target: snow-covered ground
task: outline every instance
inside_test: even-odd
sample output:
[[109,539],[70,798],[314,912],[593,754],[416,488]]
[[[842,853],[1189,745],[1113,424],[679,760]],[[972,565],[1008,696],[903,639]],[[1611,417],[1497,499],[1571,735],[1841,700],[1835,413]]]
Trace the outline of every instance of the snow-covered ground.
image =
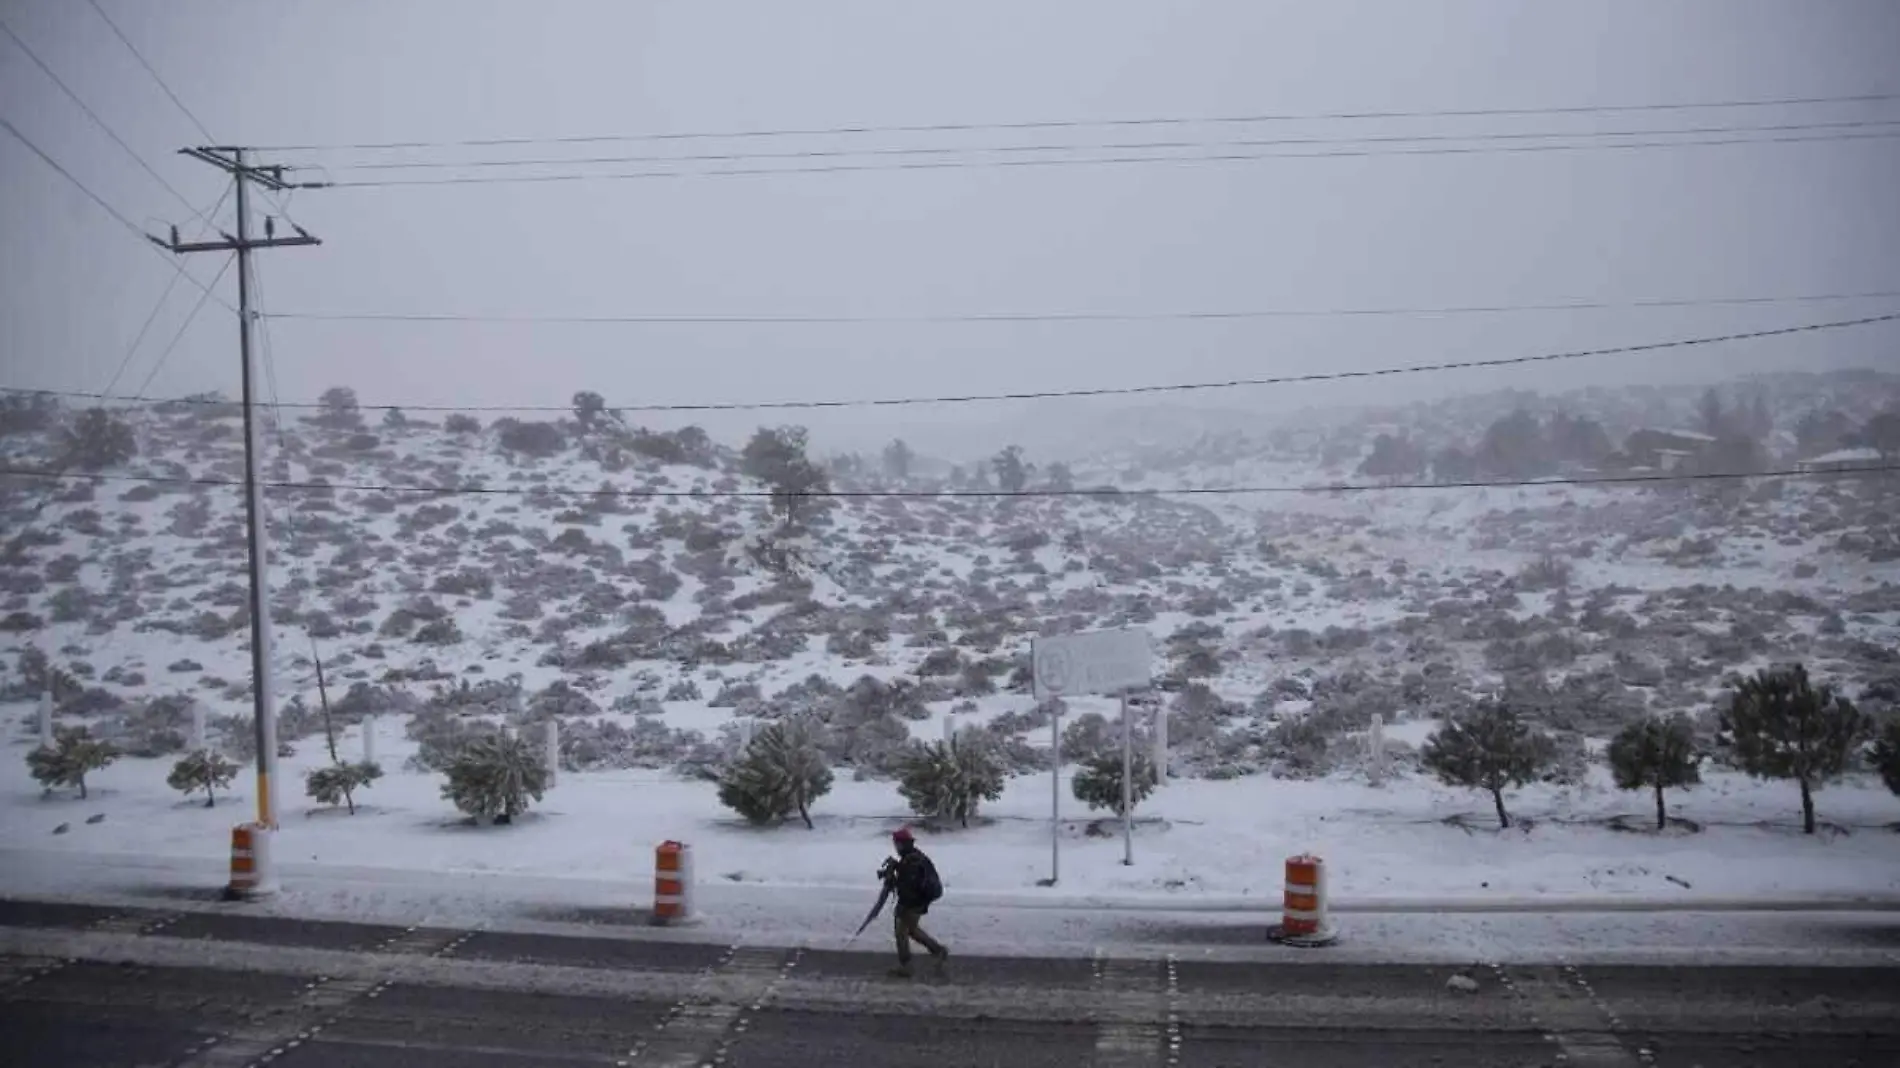
[[[1310,851],[1324,858],[1338,906],[1646,902],[1681,905],[1742,899],[1900,900],[1900,806],[1879,784],[1860,779],[1820,793],[1823,834],[1802,835],[1794,787],[1714,771],[1700,789],[1671,793],[1672,813],[1702,826],[1693,834],[1616,830],[1607,821],[1622,814],[1641,829],[1653,818],[1650,795],[1614,791],[1599,767],[1582,787],[1525,789],[1508,796],[1516,827],[1499,832],[1487,796],[1408,775],[1377,787],[1345,777],[1303,782],[1256,777],[1228,781],[1176,780],[1143,804],[1133,837],[1134,865],[1125,867],[1118,824],[1083,811],[1061,783],[1060,882],[1040,888],[1052,864],[1049,776],[1017,776],[971,828],[923,832],[952,898],[972,902],[1054,898],[1128,907],[1225,908],[1278,901],[1285,857]],[[275,853],[285,863],[470,875],[487,874],[624,879],[629,903],[646,900],[655,845],[670,838],[691,844],[700,884],[776,889],[801,886],[864,893],[896,827],[910,822],[893,784],[842,777],[814,809],[815,826],[749,827],[718,804],[712,785],[663,771],[564,772],[542,803],[512,826],[474,826],[439,796],[441,776],[399,769],[414,744],[393,736],[376,747],[390,773],[365,792],[355,816],[289,794]],[[230,825],[250,817],[249,779],[211,809],[166,787],[169,759],[125,759],[92,777],[89,800],[42,798],[23,761],[0,760],[0,848],[217,860],[228,854]],[[279,772],[292,787],[327,760],[320,745],[305,745]],[[362,744],[352,731],[339,745],[353,754]]]

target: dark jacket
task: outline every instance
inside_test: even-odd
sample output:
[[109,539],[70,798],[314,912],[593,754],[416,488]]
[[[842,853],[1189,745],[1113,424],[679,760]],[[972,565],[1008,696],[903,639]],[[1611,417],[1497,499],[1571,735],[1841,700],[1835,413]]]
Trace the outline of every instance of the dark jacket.
[[891,881],[899,909],[926,913],[930,903],[925,888],[928,874],[934,872],[934,864],[921,850],[914,849],[900,855]]

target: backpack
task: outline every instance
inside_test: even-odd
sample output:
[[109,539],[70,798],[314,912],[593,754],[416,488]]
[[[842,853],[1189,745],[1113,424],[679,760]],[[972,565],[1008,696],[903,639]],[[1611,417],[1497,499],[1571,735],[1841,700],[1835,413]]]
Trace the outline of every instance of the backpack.
[[920,881],[920,888],[926,903],[934,903],[943,896],[943,885],[934,864],[927,860]]

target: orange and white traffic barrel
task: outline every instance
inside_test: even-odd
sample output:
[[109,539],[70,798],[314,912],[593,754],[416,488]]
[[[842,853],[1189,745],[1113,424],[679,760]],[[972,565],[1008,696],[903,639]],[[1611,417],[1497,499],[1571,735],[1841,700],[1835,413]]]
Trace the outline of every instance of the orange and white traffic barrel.
[[225,896],[230,899],[250,899],[273,894],[277,887],[271,860],[272,830],[262,824],[247,823],[233,826],[230,867],[230,879]]
[[690,846],[683,842],[667,840],[656,848],[656,869],[654,903],[652,914],[654,924],[665,925],[683,922],[691,918],[691,900],[692,872]]
[[1303,854],[1286,859],[1282,922],[1268,932],[1272,940],[1295,946],[1320,946],[1334,941],[1337,936],[1330,923],[1326,908],[1325,868],[1322,859],[1315,855]]

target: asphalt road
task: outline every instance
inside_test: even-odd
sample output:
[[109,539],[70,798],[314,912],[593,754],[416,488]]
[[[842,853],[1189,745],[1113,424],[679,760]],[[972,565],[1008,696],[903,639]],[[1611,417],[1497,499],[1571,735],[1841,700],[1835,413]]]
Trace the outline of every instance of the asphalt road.
[[[1135,956],[1119,949],[1079,958],[958,957],[947,979],[890,980],[884,954],[595,936],[529,934],[287,920],[230,912],[118,909],[0,900],[0,1063],[24,1068],[271,1065],[275,1068],[515,1068],[570,1065],[875,1066],[1301,1066],[1305,1068],[1469,1068],[1540,1065],[1736,1068],[1863,1068],[1900,1063],[1900,968],[1453,966],[1336,964],[1315,953],[1244,963]],[[1476,989],[1452,990],[1453,974],[1468,976]]]

